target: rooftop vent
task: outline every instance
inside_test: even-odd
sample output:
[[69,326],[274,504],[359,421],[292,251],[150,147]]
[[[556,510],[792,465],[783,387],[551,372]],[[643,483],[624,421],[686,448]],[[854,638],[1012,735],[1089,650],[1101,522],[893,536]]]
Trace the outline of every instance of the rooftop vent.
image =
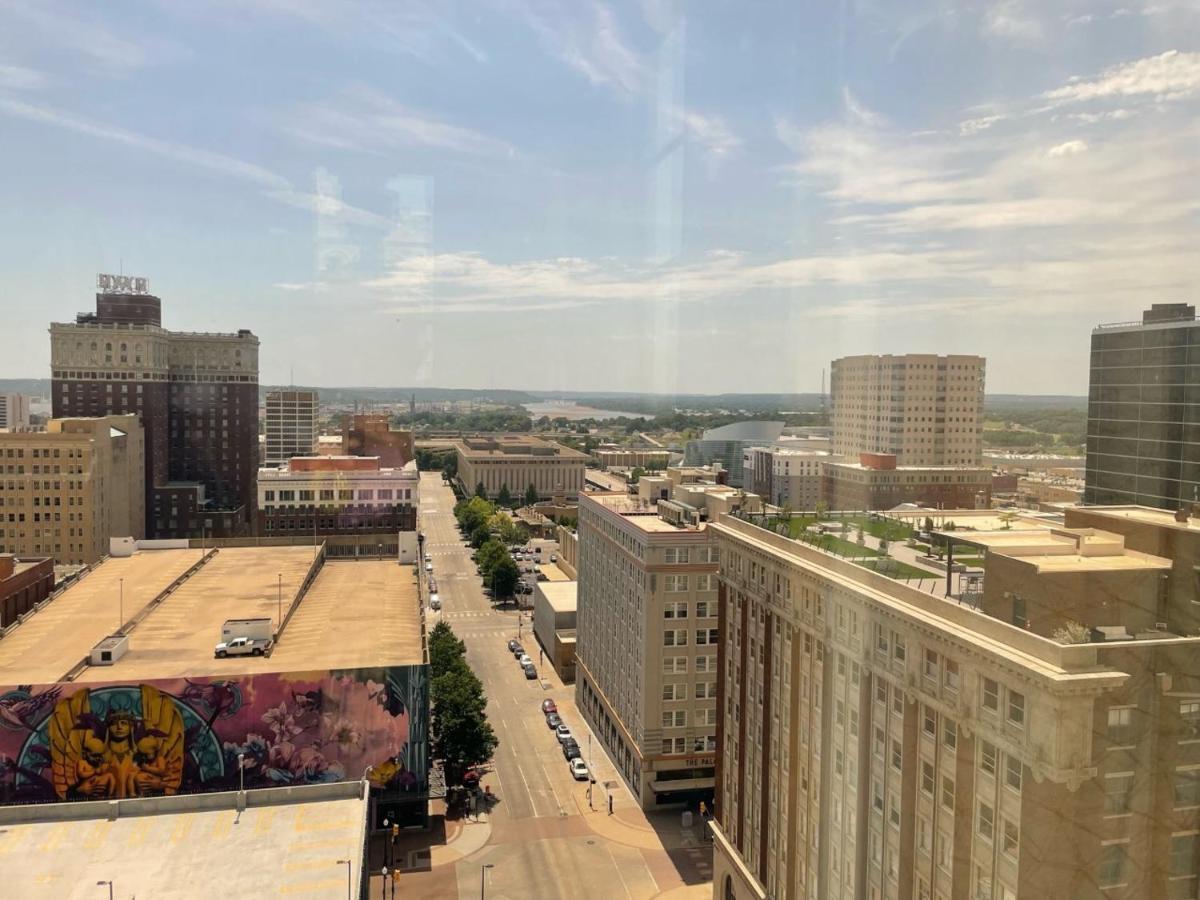
[[128,652],[129,639],[127,635],[112,635],[101,640],[92,650],[90,656],[90,663],[94,666],[111,666]]

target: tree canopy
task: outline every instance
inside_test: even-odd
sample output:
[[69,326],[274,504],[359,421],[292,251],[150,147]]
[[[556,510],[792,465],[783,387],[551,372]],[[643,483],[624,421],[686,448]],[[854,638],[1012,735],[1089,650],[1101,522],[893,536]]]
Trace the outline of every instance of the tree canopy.
[[443,621],[431,631],[429,639],[431,676],[430,699],[434,756],[443,760],[448,783],[459,783],[466,770],[489,760],[498,745],[498,740],[487,719],[486,710],[487,701],[480,681],[467,664],[465,656],[465,645]]

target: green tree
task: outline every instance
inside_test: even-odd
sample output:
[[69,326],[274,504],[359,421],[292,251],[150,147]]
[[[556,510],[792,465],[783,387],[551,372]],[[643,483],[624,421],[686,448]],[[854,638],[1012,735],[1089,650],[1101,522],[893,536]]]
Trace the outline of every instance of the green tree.
[[516,563],[508,553],[491,568],[488,581],[493,590],[495,599],[511,597],[518,581],[520,573]]
[[499,742],[486,716],[486,698],[481,683],[462,658],[450,669],[431,681],[430,694],[434,756],[443,760],[447,781],[452,784],[460,783],[463,775],[468,769],[491,759]]
[[448,453],[445,458],[442,468],[443,477],[447,480],[452,480],[457,476],[458,464],[457,453]]
[[486,500],[488,496],[486,488],[483,482],[481,481],[477,483],[475,490],[475,496],[482,498]]
[[539,499],[539,494],[533,483],[530,483],[525,491],[524,500],[526,506],[531,506],[537,503]]
[[470,532],[469,541],[470,546],[475,549],[479,549],[491,539],[491,532],[486,523],[480,523]]
[[428,642],[430,662],[430,672],[431,678],[435,678],[449,671],[457,664],[465,659],[465,644],[454,633],[448,624],[444,621],[440,621],[430,632]]
[[497,540],[493,539],[483,544],[479,549],[477,556],[477,562],[485,581],[489,580],[493,569],[502,559],[509,556],[507,548]]
[[456,504],[455,511],[456,517],[466,532],[470,535],[480,524],[485,524],[495,512],[495,507],[487,501],[478,497],[474,497]]
[[935,526],[932,517],[927,516],[924,520],[923,529],[927,534],[932,532]]
[[818,521],[823,520],[828,512],[828,506],[826,502],[822,500],[818,500],[815,505],[815,514]]
[[511,506],[513,502],[513,498],[509,490],[507,483],[503,483],[497,497],[497,505],[506,508]]
[[629,481],[630,484],[637,484],[641,477],[646,474],[644,468],[640,467],[636,467],[631,470]]

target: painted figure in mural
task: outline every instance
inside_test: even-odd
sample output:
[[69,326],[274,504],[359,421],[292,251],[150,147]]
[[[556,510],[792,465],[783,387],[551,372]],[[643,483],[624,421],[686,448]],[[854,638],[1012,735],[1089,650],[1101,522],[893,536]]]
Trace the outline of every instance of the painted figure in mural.
[[78,798],[102,799],[175,794],[181,785],[184,759],[184,729],[182,717],[172,698],[149,685],[141,685],[141,713],[134,709],[110,706],[103,718],[93,713],[90,703],[90,691],[84,688],[67,698],[58,701],[51,715],[49,734],[52,781],[59,799]]
[[21,685],[15,690],[0,698],[0,720],[19,729],[32,730],[34,726],[42,717],[42,711],[56,701],[61,693],[61,688],[56,686],[34,695],[32,685]]

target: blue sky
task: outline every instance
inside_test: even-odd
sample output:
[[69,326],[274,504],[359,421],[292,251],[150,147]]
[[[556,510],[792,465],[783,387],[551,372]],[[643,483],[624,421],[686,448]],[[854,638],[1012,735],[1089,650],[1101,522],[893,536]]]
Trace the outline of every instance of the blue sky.
[[7,273],[0,297],[0,378],[48,374],[47,324],[89,307],[96,271],[146,275],[164,302],[166,326],[192,330],[252,329],[263,339],[262,379],[300,383],[713,392],[816,391],[828,359],[857,352],[961,352],[987,355],[990,392],[1085,393],[1089,329],[1098,322],[1135,319],[1150,301],[1196,300],[1200,67],[1200,3],[1142,0],[714,3],[475,0],[469,3],[288,0],[165,0],[104,4],[0,1],[0,259]]

